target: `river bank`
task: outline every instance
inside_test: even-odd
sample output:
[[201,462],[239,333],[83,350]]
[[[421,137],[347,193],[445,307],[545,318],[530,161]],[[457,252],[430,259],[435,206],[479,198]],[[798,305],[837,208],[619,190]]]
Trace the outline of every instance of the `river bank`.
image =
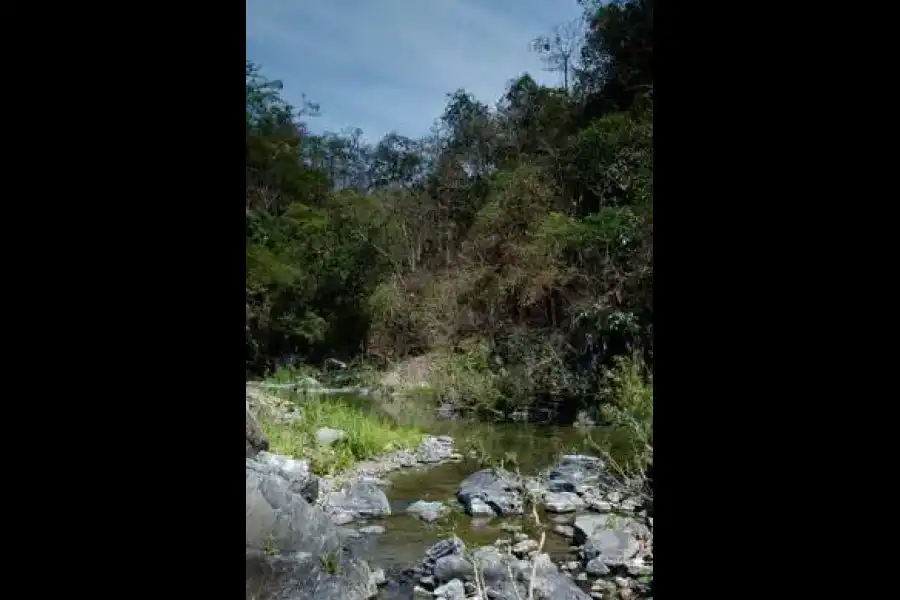
[[[421,561],[433,548],[449,538],[469,565],[473,551],[491,558],[494,549],[504,557],[500,564],[507,572],[523,573],[523,561],[530,561],[536,587],[553,593],[547,597],[586,598],[638,597],[648,595],[647,578],[652,571],[652,501],[641,488],[612,476],[604,460],[574,451],[590,447],[590,436],[573,428],[484,425],[446,420],[437,430],[474,433],[481,445],[437,431],[422,434],[418,445],[373,456],[350,467],[318,477],[311,471],[309,460],[263,452],[248,460],[248,479],[264,471],[287,482],[287,488],[316,507],[324,529],[333,530],[343,555],[351,556],[370,565],[371,586],[356,586],[360,594],[375,593],[381,583],[380,598],[393,599],[454,594],[461,589],[465,598],[478,596],[480,584],[474,571],[443,572]],[[285,596],[258,595],[261,581],[273,582],[272,561],[285,563],[285,551],[275,549],[266,561],[269,571],[248,568],[248,597],[311,598],[296,588]],[[297,412],[284,409],[283,420]],[[306,589],[320,589],[307,580]],[[505,591],[514,596],[514,585]]]

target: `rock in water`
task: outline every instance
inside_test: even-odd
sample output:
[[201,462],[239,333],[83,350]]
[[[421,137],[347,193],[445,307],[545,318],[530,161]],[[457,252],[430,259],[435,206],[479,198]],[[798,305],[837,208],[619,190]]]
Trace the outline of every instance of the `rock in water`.
[[575,512],[585,507],[584,501],[574,492],[547,492],[544,497],[544,503],[545,507],[549,512],[558,513],[566,513]]
[[484,469],[469,476],[461,483],[457,495],[467,512],[472,515],[472,501],[477,498],[489,506],[496,515],[524,514],[524,506],[522,498],[522,488],[518,484],[513,474],[501,469]]
[[584,545],[583,554],[589,560],[596,558],[608,566],[623,565],[639,551],[640,547],[637,537],[646,535],[646,527],[632,519],[609,514],[586,514],[578,517],[574,523],[575,535],[575,543]]
[[366,481],[359,481],[349,485],[346,489],[329,493],[325,502],[326,510],[330,513],[351,513],[355,518],[387,516],[391,514],[390,504],[383,490],[373,483]]
[[428,502],[421,500],[414,503],[407,508],[407,512],[429,523],[436,521],[450,510],[441,502]]

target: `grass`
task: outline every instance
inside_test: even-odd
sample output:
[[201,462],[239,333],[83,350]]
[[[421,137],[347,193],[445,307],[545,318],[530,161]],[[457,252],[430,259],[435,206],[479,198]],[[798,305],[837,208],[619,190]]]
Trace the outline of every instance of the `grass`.
[[[312,471],[319,475],[333,474],[350,466],[354,463],[393,450],[413,448],[421,441],[423,433],[418,429],[398,424],[388,417],[359,406],[347,399],[323,397],[293,393],[289,396],[300,408],[299,417],[289,422],[278,422],[266,414],[261,415],[260,424],[270,443],[270,450],[275,453],[309,459]],[[319,445],[316,438],[317,429],[327,427],[344,431],[348,437],[330,446]]]

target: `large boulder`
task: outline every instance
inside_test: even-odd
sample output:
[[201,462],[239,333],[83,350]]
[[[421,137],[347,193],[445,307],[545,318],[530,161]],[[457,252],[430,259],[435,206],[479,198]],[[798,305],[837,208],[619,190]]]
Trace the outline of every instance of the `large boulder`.
[[342,520],[364,517],[374,517],[387,516],[391,514],[390,504],[383,490],[373,482],[364,480],[351,483],[342,490],[330,492],[325,499],[325,510],[331,515],[333,520],[338,517]]
[[250,402],[246,401],[246,425],[245,427],[246,457],[251,458],[261,451],[265,451],[269,449],[269,442],[262,430],[256,417],[252,412]]
[[589,561],[595,559],[607,566],[624,565],[637,554],[641,547],[640,539],[646,538],[650,533],[645,526],[632,518],[611,514],[586,514],[577,517],[574,524],[575,536],[575,543],[583,545],[583,556]]
[[247,596],[263,600],[365,600],[375,595],[377,591],[371,571],[366,563],[355,558],[341,546],[341,537],[337,529],[321,509],[311,504],[301,495],[292,491],[290,482],[273,469],[254,461],[248,460],[245,472],[246,484],[246,574]]
[[484,469],[469,476],[461,483],[456,496],[470,515],[480,514],[479,507],[485,504],[497,515],[524,514],[524,503],[522,497],[523,490],[514,475],[502,469]]
[[246,464],[247,468],[263,474],[275,475],[284,479],[292,492],[299,494],[310,503],[315,503],[318,497],[319,487],[319,482],[317,477],[311,473],[309,461],[271,453],[263,451],[257,454],[254,459],[247,459]]

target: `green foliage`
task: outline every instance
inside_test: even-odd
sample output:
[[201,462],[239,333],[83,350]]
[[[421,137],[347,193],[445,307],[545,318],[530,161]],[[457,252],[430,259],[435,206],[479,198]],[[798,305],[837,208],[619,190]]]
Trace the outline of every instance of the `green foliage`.
[[563,77],[562,87],[541,86],[528,74],[514,79],[495,110],[461,89],[451,94],[432,134],[416,141],[393,133],[371,146],[363,142],[360,130],[312,136],[301,119],[316,114],[317,106],[291,107],[282,99],[278,82],[266,79],[252,62],[247,64],[246,100],[247,154],[247,362],[250,373],[271,372],[277,359],[290,354],[315,365],[328,355],[389,361],[427,354],[435,361],[431,386],[438,397],[493,416],[546,410],[564,413],[610,403],[608,417],[649,418],[622,398],[640,398],[636,375],[615,358],[640,356],[641,371],[653,372],[653,193],[652,0],[583,1],[585,17],[580,29],[572,24],[543,39],[536,48]]
[[[261,415],[260,425],[269,440],[272,452],[310,459],[311,469],[318,474],[327,474],[339,471],[354,463],[387,451],[412,448],[420,442],[423,434],[417,429],[399,425],[385,415],[366,410],[348,401],[309,394],[297,393],[291,395],[297,405],[298,418],[287,422],[276,420],[270,415]],[[347,434],[346,438],[330,446],[318,444],[316,433],[322,426],[342,430]]]

